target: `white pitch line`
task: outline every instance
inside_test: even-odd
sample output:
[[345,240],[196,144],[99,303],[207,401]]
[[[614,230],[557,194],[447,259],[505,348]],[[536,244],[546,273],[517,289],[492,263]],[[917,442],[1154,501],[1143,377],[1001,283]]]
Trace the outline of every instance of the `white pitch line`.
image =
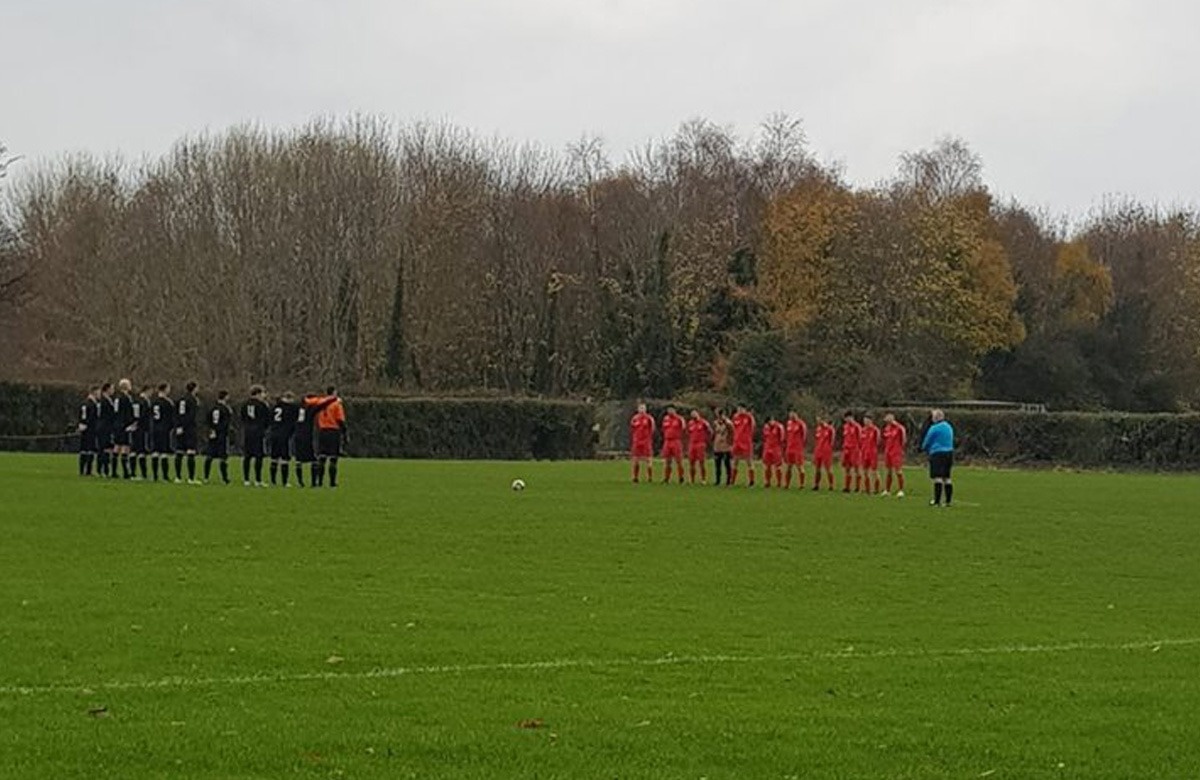
[[685,665],[749,664],[808,661],[901,658],[949,658],[979,656],[1151,650],[1156,652],[1165,647],[1186,647],[1200,645],[1200,637],[1111,643],[1077,642],[1047,645],[1005,645],[986,647],[938,649],[909,649],[897,648],[860,651],[852,648],[837,651],[756,655],[701,654],[697,655],[669,655],[653,658],[605,659],[554,659],[529,661],[435,665],[381,668],[357,672],[338,672],[262,673],[223,677],[167,677],[154,680],[117,680],[89,685],[79,684],[0,685],[0,695],[25,695],[111,691],[172,689],[329,681],[385,679],[410,676],[571,669],[638,668]]

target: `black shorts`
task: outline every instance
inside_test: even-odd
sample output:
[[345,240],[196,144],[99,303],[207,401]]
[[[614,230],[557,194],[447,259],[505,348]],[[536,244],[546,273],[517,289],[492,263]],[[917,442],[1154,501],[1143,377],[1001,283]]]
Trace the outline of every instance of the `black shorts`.
[[113,435],[113,445],[119,447],[126,447],[130,445],[131,437],[130,432],[122,428],[118,428]]
[[929,455],[929,471],[931,479],[950,479],[953,465],[953,452],[945,452]]
[[96,432],[90,430],[80,431],[79,440],[79,451],[82,453],[93,453],[98,451]]
[[253,433],[247,432],[243,438],[243,454],[247,457],[263,457],[264,453],[264,437],[261,432]]
[[319,455],[323,457],[338,457],[341,453],[341,431],[332,429],[320,430],[318,434],[318,443]]
[[150,441],[148,432],[141,430],[136,430],[130,433],[130,442],[131,452],[135,454],[144,454],[150,452],[152,444]]
[[113,444],[113,433],[111,428],[102,425],[97,428],[96,433],[96,450],[102,450],[112,449]]
[[228,456],[228,436],[210,436],[207,443],[206,450],[207,457],[217,459],[226,459]]
[[193,452],[197,451],[198,441],[198,435],[195,427],[179,429],[175,444],[177,452]]
[[295,459],[300,462],[304,463],[308,463],[315,460],[312,431],[310,430],[305,434],[297,433],[293,439],[293,446]]
[[153,454],[163,455],[172,454],[173,452],[171,437],[171,433],[169,429],[163,429],[161,430],[154,430],[151,435],[151,450]]
[[275,460],[290,460],[291,455],[290,450],[290,436],[271,435],[269,439],[270,445],[270,457]]

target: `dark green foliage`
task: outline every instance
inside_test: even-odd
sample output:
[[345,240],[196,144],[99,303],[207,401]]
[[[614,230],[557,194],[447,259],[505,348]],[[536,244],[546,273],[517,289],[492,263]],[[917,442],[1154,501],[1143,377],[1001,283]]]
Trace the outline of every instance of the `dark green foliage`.
[[770,413],[779,414],[783,412],[792,386],[786,370],[784,338],[774,331],[747,335],[731,357],[729,369],[733,393],[742,402],[764,415]]
[[[575,401],[523,399],[350,398],[346,402],[351,434],[347,446],[349,454],[360,457],[479,459],[585,459],[594,457],[596,450],[621,451],[628,449],[628,423],[636,401],[593,404]],[[1200,468],[1200,415],[1051,412],[1046,414],[948,409],[947,414],[957,433],[957,452],[961,457],[999,463],[1172,470]],[[84,390],[70,385],[31,385],[0,383],[0,450],[58,452],[76,449],[75,425]],[[714,405],[728,408],[734,400],[714,394],[699,394],[675,400],[647,400],[649,410],[658,420],[671,403],[683,414],[697,407],[709,418]],[[769,413],[783,413],[789,405],[797,406],[811,423],[816,400],[784,392],[776,407],[754,400],[761,424]],[[916,456],[927,409],[905,409],[895,411],[910,430],[910,451]],[[879,422],[887,408],[855,408],[856,413],[872,411]],[[839,417],[841,409],[825,410]]]
[[[1011,464],[1047,465],[1065,465],[1089,468],[1126,468],[1176,470],[1200,467],[1200,415],[1054,412],[1043,414],[948,409],[946,414],[956,430],[957,453],[964,458]],[[918,436],[925,419],[925,410],[908,410],[897,415],[908,425],[913,451],[919,446]]]
[[0,449],[12,451],[43,452],[59,452],[76,450],[78,440],[75,435],[80,406],[86,393],[83,389],[69,385],[31,385],[0,382]]
[[349,454],[360,457],[522,460],[527,459],[586,459],[594,456],[594,406],[582,402],[527,399],[363,399],[347,399],[346,405],[352,433],[348,446]]
[[[347,398],[346,407],[351,435],[346,443],[349,455],[361,457],[480,459],[586,459],[594,456],[594,406],[582,402],[528,399],[387,399]],[[0,449],[45,452],[74,451],[78,440],[73,434],[85,391],[77,387],[51,385],[36,386],[0,383],[0,436],[35,437],[39,438],[0,439]],[[234,443],[240,441],[235,430]]]

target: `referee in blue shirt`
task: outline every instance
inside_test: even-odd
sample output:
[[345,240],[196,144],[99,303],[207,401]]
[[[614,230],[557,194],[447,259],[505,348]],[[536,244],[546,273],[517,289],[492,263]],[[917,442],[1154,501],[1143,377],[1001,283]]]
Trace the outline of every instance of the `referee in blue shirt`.
[[942,506],[943,495],[947,508],[951,505],[953,493],[951,475],[953,464],[954,438],[954,430],[941,409],[934,409],[931,413],[932,423],[926,432],[922,442],[921,449],[928,454],[930,477],[933,481],[934,495],[931,505]]

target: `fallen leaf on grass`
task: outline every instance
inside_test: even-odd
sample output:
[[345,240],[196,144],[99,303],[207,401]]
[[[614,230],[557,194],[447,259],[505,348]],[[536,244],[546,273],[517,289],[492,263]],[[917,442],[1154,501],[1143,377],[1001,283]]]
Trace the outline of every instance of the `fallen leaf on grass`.
[[92,717],[101,718],[109,716],[109,709],[105,706],[101,706],[87,709],[87,714]]
[[534,718],[532,719],[524,719],[517,722],[517,727],[521,729],[538,729],[546,727],[542,718]]
[[335,665],[344,662],[345,658],[335,654],[330,656],[326,659],[326,663],[331,665]]

